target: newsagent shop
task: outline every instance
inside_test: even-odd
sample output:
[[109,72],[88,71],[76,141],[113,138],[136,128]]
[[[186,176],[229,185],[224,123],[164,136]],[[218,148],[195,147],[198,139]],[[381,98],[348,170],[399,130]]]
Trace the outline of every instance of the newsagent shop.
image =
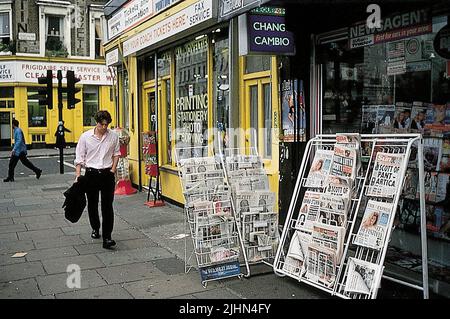
[[[124,23],[118,27],[117,20],[123,8],[111,10],[108,16],[115,24],[108,33],[109,39],[105,46],[108,65],[117,69],[118,123],[130,132],[129,153],[130,177],[133,184],[142,190],[149,184],[148,163],[156,161],[142,152],[147,146],[146,132],[157,131],[157,161],[163,198],[179,203],[185,203],[175,160],[175,150],[184,143],[203,146],[212,143],[217,151],[219,144],[226,147],[256,148],[263,161],[271,191],[275,193],[280,226],[286,217],[307,141],[319,134],[349,133],[384,134],[418,132],[423,134],[426,196],[426,219],[430,291],[439,295],[450,296],[450,225],[447,190],[449,181],[448,155],[450,148],[448,139],[450,98],[448,27],[450,8],[443,0],[432,5],[415,1],[406,3],[380,2],[382,24],[375,29],[367,27],[367,4],[338,3],[330,10],[327,1],[301,4],[297,1],[242,1],[255,3],[253,7],[241,11],[223,4],[230,1],[168,1],[166,8],[159,7],[128,26]],[[385,274],[407,279],[420,286],[422,272],[417,180],[417,170],[413,162],[408,169],[390,243],[386,253]],[[220,138],[212,138],[210,128],[218,130]],[[232,134],[230,128],[242,128],[244,133]],[[279,25],[275,22],[281,15],[285,21]],[[266,32],[280,32],[270,37]],[[265,128],[255,132],[249,129]]]
[[[298,5],[288,1],[285,5],[287,16],[287,28],[294,32],[298,53],[290,61],[288,73],[292,79],[305,81],[307,120],[307,139],[320,134],[349,133],[374,134],[401,134],[416,132],[423,134],[425,179],[426,223],[428,250],[428,270],[430,291],[442,296],[450,297],[450,225],[449,198],[450,110],[450,52],[448,38],[450,27],[450,7],[444,1],[425,4],[417,2],[399,4],[380,2],[382,22],[378,29],[369,29],[366,24],[371,11],[366,11],[368,4],[336,4],[332,15],[325,9],[327,4]],[[422,278],[418,179],[417,170],[417,151],[413,147],[394,224],[395,228],[386,254],[385,275],[394,274],[396,278],[406,278],[420,286]],[[312,22],[308,17],[321,15],[325,18]],[[280,164],[280,173],[283,178],[283,164]],[[345,13],[346,19],[340,19]]]

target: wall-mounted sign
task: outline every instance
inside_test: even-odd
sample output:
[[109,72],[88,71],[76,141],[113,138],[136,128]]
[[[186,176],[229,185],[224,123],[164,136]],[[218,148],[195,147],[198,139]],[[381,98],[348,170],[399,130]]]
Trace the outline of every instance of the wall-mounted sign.
[[[284,13],[284,9],[278,8],[266,8],[262,7],[246,15],[246,25],[240,34],[240,46],[242,45],[240,52],[241,55],[252,54],[264,54],[291,55],[295,54],[294,34],[286,29]],[[240,18],[242,22],[245,18]]]
[[19,32],[18,34],[18,38],[19,40],[28,41],[36,41],[36,34],[34,33],[29,33]]
[[381,43],[400,40],[404,38],[416,36],[432,32],[431,14],[430,14],[429,10],[418,10],[400,14],[384,18],[381,22],[380,28],[369,28],[364,20],[364,22],[350,27],[348,32],[349,38],[349,44],[350,48],[356,48]]
[[218,19],[219,21],[228,20],[232,18],[248,11],[265,3],[271,0],[219,0],[219,10]]
[[201,0],[174,14],[147,29],[133,37],[123,43],[123,55],[127,56],[140,50],[150,46],[171,36],[207,21],[213,18],[213,0]]
[[105,58],[106,65],[109,66],[115,65],[119,63],[119,52],[118,48],[116,48],[111,51],[107,52]]
[[153,15],[153,0],[132,0],[127,3],[115,14],[107,21],[108,29],[108,40],[120,34],[143,21]]
[[448,24],[440,30],[436,35],[433,43],[435,52],[440,56],[446,59],[450,59],[450,25]]
[[65,76],[67,70],[73,70],[77,78],[80,78],[80,84],[101,85],[112,85],[113,83],[111,74],[105,65],[93,64],[60,63],[53,63],[38,61],[4,61],[0,63],[0,83],[11,82],[38,83],[38,77],[45,76],[47,70],[54,70],[54,83],[57,83],[56,74],[56,70],[62,70],[63,76]]

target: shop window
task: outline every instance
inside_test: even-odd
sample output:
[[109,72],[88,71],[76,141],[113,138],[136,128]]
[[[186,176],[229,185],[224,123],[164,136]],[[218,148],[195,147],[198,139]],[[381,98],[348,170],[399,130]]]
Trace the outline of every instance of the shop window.
[[10,51],[9,44],[10,46],[10,23],[9,12],[0,12],[0,51]]
[[245,74],[256,73],[254,72],[270,71],[271,67],[271,56],[251,56],[249,55],[245,57]]
[[129,114],[129,97],[130,99],[128,72],[124,69],[123,68],[121,72],[122,76],[122,81],[123,85],[122,98],[123,111],[122,116],[122,126],[128,130],[130,129]]
[[95,126],[96,122],[94,118],[95,114],[99,111],[99,88],[96,86],[85,86],[83,89],[83,126]]
[[172,164],[172,128],[171,117],[172,119],[171,112],[171,87],[170,82],[168,79],[166,82],[165,80],[166,90],[166,112],[167,134],[167,148],[166,146],[167,157],[166,164]]
[[38,94],[37,89],[33,88],[28,88],[27,92],[28,100],[28,127],[47,127],[47,107],[44,105],[39,105],[38,99],[37,99],[32,96]]
[[14,88],[12,87],[4,87],[0,88],[0,108],[14,108],[15,104],[14,97]]
[[263,93],[264,99],[263,103],[264,107],[264,113],[263,117],[264,121],[264,152],[263,157],[269,159],[272,157],[272,114],[271,91],[271,84],[263,84]]
[[[207,133],[208,123],[208,107],[207,84],[207,77],[205,73],[193,72],[192,77],[190,75],[190,71],[195,69],[206,70],[207,60],[207,53],[208,43],[206,37],[204,37],[176,48],[175,81],[175,89],[176,143],[176,148],[194,146],[206,146],[208,141]],[[183,79],[183,74],[189,74],[188,79]]]

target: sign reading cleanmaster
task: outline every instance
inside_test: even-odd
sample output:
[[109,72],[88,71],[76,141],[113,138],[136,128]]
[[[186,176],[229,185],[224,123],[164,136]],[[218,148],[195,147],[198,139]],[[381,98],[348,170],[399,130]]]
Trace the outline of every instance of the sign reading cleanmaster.
[[127,56],[138,51],[176,34],[208,20],[213,17],[213,0],[202,0],[195,3],[175,14],[148,28],[135,36],[124,42],[123,47],[123,55]]

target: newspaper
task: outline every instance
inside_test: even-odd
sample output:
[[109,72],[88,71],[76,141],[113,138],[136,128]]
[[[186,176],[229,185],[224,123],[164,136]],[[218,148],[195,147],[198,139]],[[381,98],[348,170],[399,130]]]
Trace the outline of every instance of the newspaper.
[[313,282],[319,283],[329,288],[330,288],[334,285],[336,278],[336,259],[334,251],[326,248],[311,244],[308,248],[305,277],[309,280]]
[[328,177],[325,184],[325,194],[328,194],[342,197],[348,201],[350,201],[352,196],[352,181],[349,179],[344,178],[335,176],[328,176]]
[[326,179],[329,174],[332,160],[333,156],[333,151],[329,150],[317,150],[314,157],[311,167],[304,185],[306,187],[312,187],[316,188],[319,187],[323,187]]
[[336,144],[334,148],[334,153],[333,158],[330,175],[335,176],[342,177],[353,180],[355,179],[357,171],[357,152],[355,148],[349,147],[344,144]]
[[383,247],[384,241],[389,224],[393,208],[393,203],[380,202],[373,200],[368,200],[366,208],[358,231],[354,239],[353,243],[362,246],[379,250]]
[[222,247],[212,247],[209,254],[210,254],[210,258],[211,262],[219,262],[230,261],[238,258],[239,254],[237,249],[228,248]]
[[283,263],[282,269],[286,272],[295,277],[301,277],[304,272],[304,262],[294,258],[287,256],[286,257]]
[[360,171],[362,159],[361,158],[361,137],[359,133],[339,133],[337,134],[336,135],[336,143],[355,150],[356,154],[356,173]]
[[306,191],[302,202],[295,227],[297,229],[301,230],[312,231],[313,225],[316,221],[318,217],[320,205],[320,199],[321,193],[310,191]]
[[366,195],[371,196],[393,198],[401,185],[400,175],[403,161],[405,157],[404,154],[395,154],[378,152],[375,161],[372,173]]
[[377,288],[376,286],[379,281],[381,270],[381,266],[376,264],[354,258],[350,257],[348,260],[347,276],[344,291],[347,292],[351,292],[364,294],[369,295]]
[[338,226],[345,226],[347,221],[348,205],[349,203],[347,199],[338,196],[326,194],[321,194],[320,199],[320,205],[319,216],[317,220],[318,222],[331,225]]
[[344,240],[345,234],[345,227],[340,227],[318,223],[313,226],[312,239],[312,243],[318,247],[321,247],[329,249],[334,252],[336,259],[336,264],[339,264],[343,251]]

